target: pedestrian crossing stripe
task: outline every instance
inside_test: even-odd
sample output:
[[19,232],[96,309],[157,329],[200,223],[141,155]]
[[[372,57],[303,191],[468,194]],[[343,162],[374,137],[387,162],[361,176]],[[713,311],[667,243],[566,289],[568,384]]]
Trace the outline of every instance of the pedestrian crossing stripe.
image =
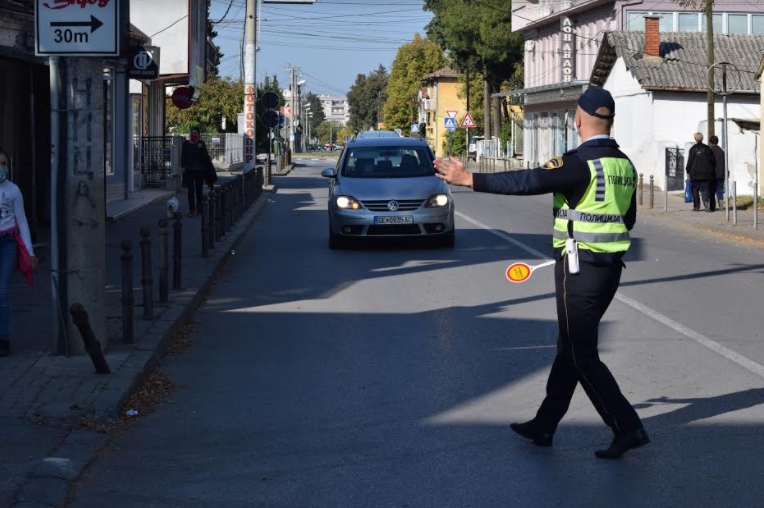
[[463,128],[472,128],[476,127],[476,123],[475,122],[471,116],[470,113],[467,113],[461,122],[460,127]]

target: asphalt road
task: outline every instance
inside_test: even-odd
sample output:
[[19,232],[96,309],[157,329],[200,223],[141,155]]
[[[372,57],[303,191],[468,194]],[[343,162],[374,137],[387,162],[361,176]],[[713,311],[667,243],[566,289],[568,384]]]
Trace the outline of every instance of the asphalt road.
[[601,328],[601,354],[642,417],[653,442],[618,461],[600,461],[592,453],[612,438],[580,388],[550,450],[536,448],[511,433],[507,424],[531,418],[544,393],[545,378],[555,353],[556,325],[551,267],[538,270],[525,284],[511,284],[503,270],[513,261],[537,263],[550,254],[551,197],[496,197],[456,189],[458,241],[454,250],[390,244],[333,252],[327,246],[326,181],[318,175],[326,163],[311,162],[278,179],[279,192],[237,251],[232,264],[199,314],[193,348],[162,367],[181,386],[159,410],[135,421],[129,430],[115,438],[77,485],[73,508],[310,507],[622,507],[764,507],[764,378],[761,314],[764,263],[758,247],[640,219],[619,296],[606,315]]

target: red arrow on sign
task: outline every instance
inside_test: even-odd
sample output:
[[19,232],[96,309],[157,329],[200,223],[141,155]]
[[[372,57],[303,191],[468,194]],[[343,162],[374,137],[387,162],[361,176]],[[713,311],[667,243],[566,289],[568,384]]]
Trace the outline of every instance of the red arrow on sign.
[[462,120],[460,124],[460,128],[462,128],[467,129],[476,127],[476,124],[471,116],[469,112],[467,112],[465,116]]

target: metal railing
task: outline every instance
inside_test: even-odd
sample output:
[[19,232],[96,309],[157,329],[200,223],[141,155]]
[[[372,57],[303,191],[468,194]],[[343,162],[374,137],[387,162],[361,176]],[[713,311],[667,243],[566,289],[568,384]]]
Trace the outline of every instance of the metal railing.
[[136,143],[139,147],[139,164],[143,187],[147,188],[156,187],[164,187],[171,175],[179,173],[180,161],[180,143],[171,136],[144,136],[137,138]]

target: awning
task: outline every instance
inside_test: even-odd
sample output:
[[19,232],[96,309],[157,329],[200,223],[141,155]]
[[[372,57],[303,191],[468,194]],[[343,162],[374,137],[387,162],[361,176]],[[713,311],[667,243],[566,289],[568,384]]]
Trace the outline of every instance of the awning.
[[510,91],[492,94],[492,97],[505,97],[509,98],[512,104],[523,104],[527,105],[575,101],[589,85],[589,81],[583,80],[580,80],[568,83],[558,83],[536,87],[532,87]]

